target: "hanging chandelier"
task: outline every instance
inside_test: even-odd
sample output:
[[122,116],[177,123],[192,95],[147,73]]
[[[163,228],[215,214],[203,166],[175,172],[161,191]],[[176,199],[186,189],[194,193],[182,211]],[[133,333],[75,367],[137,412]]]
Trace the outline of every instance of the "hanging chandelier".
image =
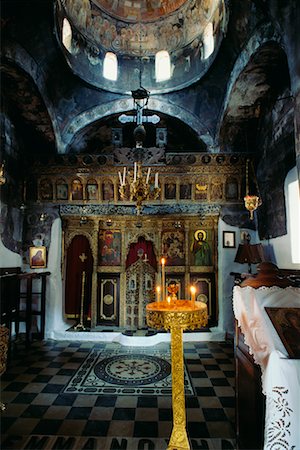
[[141,33],[141,19],[140,21],[140,48],[139,71],[139,87],[131,92],[135,112],[135,116],[120,115],[119,120],[123,123],[132,122],[136,122],[136,126],[133,133],[135,142],[134,157],[135,160],[133,168],[133,173],[124,166],[123,174],[119,173],[119,178],[120,182],[119,191],[121,199],[126,200],[129,196],[129,200],[135,202],[137,210],[137,215],[141,214],[143,202],[149,200],[155,200],[159,198],[160,192],[158,181],[158,171],[153,177],[150,167],[146,168],[142,168],[143,146],[146,136],[146,131],[143,122],[150,122],[154,124],[158,123],[161,119],[156,115],[149,115],[143,118],[143,110],[148,104],[150,92],[142,86],[142,50],[141,46],[142,42]]
[[134,201],[136,205],[137,211],[137,215],[141,215],[142,206],[143,202],[149,200],[154,200],[158,199],[161,190],[158,184],[158,172],[155,173],[154,178],[151,174],[151,168],[149,167],[144,170],[140,161],[138,162],[134,162],[133,174],[129,169],[127,172],[124,166],[123,177],[119,171],[119,177],[120,183],[119,190],[120,196],[122,200],[126,200],[129,190],[129,197],[130,201]]

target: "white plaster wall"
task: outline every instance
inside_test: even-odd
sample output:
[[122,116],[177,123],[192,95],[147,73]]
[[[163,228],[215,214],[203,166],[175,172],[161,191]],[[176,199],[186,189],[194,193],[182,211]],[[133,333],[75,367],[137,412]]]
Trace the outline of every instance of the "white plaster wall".
[[59,334],[69,328],[71,326],[64,319],[63,290],[62,286],[61,263],[61,241],[62,235],[61,218],[56,218],[52,225],[51,232],[51,242],[48,255],[47,271],[51,272],[51,274],[48,278],[46,292],[46,315],[45,334],[45,338],[55,338],[57,334]]
[[[269,240],[269,244],[274,254],[274,262],[279,268],[300,270],[300,264],[294,263],[292,261],[292,245],[298,245],[297,252],[300,252],[300,239],[297,244],[294,240],[292,243],[291,233],[290,212],[290,207],[288,195],[288,185],[294,181],[298,181],[297,167],[294,167],[287,175],[284,188],[285,190],[286,214],[287,220],[287,234],[283,236],[272,239]],[[298,231],[298,235],[300,235],[300,228]],[[299,196],[297,201],[300,202]]]
[[0,267],[2,268],[17,267],[21,267],[22,265],[22,259],[20,255],[11,251],[4,246],[2,241],[0,237]]
[[[238,246],[241,242],[241,229],[239,228],[228,225],[220,218],[218,229],[218,288],[219,310],[219,316],[218,329],[233,335],[234,331],[234,317],[232,305],[232,296],[234,284],[234,278],[229,272],[237,272],[239,273],[248,272],[248,264],[240,264],[234,262]],[[223,231],[233,231],[236,235],[236,248],[223,248]],[[251,237],[251,243],[258,243],[257,233],[250,229],[243,228],[242,231],[247,231]],[[256,266],[252,264],[252,273],[256,273]]]

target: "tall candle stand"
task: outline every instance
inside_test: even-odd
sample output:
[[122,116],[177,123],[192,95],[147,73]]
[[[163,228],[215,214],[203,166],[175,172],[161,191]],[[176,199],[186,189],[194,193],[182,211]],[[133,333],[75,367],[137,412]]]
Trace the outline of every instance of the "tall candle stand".
[[85,278],[86,274],[84,270],[82,273],[81,298],[81,302],[80,319],[79,323],[74,327],[74,330],[81,331],[85,331],[86,329],[83,322],[84,322],[84,305],[85,287]]
[[184,396],[184,374],[183,351],[183,330],[191,330],[207,325],[207,307],[204,303],[198,302],[193,303],[188,300],[172,300],[169,302],[165,301],[149,303],[146,307],[146,318],[148,326],[158,329],[165,329],[171,331],[171,351],[172,373],[172,395],[173,417],[173,427],[171,436],[167,450],[190,450],[189,442],[186,429],[185,394]]

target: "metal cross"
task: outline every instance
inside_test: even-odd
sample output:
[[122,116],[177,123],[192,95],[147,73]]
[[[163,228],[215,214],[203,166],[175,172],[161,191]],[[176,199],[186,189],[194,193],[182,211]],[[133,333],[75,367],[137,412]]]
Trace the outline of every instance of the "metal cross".
[[127,123],[132,122],[136,122],[138,126],[139,124],[140,126],[143,122],[146,123],[151,123],[156,124],[160,121],[160,117],[159,116],[155,114],[150,116],[143,116],[143,109],[142,107],[138,107],[136,111],[136,115],[135,116],[123,114],[118,117],[119,121],[124,124]]

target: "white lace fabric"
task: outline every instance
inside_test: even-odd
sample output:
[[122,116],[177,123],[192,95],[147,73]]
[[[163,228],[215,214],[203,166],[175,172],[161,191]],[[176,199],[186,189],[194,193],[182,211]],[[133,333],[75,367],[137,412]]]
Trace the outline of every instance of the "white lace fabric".
[[245,342],[249,347],[249,351],[253,356],[255,362],[261,367],[262,375],[262,388],[266,398],[265,436],[264,450],[300,450],[300,359],[289,359],[288,354],[275,329],[264,307],[300,307],[300,288],[291,287],[283,288],[274,286],[270,287],[261,287],[257,289],[248,286],[243,288],[235,286],[233,292],[233,305],[234,313],[240,328],[245,337]]

